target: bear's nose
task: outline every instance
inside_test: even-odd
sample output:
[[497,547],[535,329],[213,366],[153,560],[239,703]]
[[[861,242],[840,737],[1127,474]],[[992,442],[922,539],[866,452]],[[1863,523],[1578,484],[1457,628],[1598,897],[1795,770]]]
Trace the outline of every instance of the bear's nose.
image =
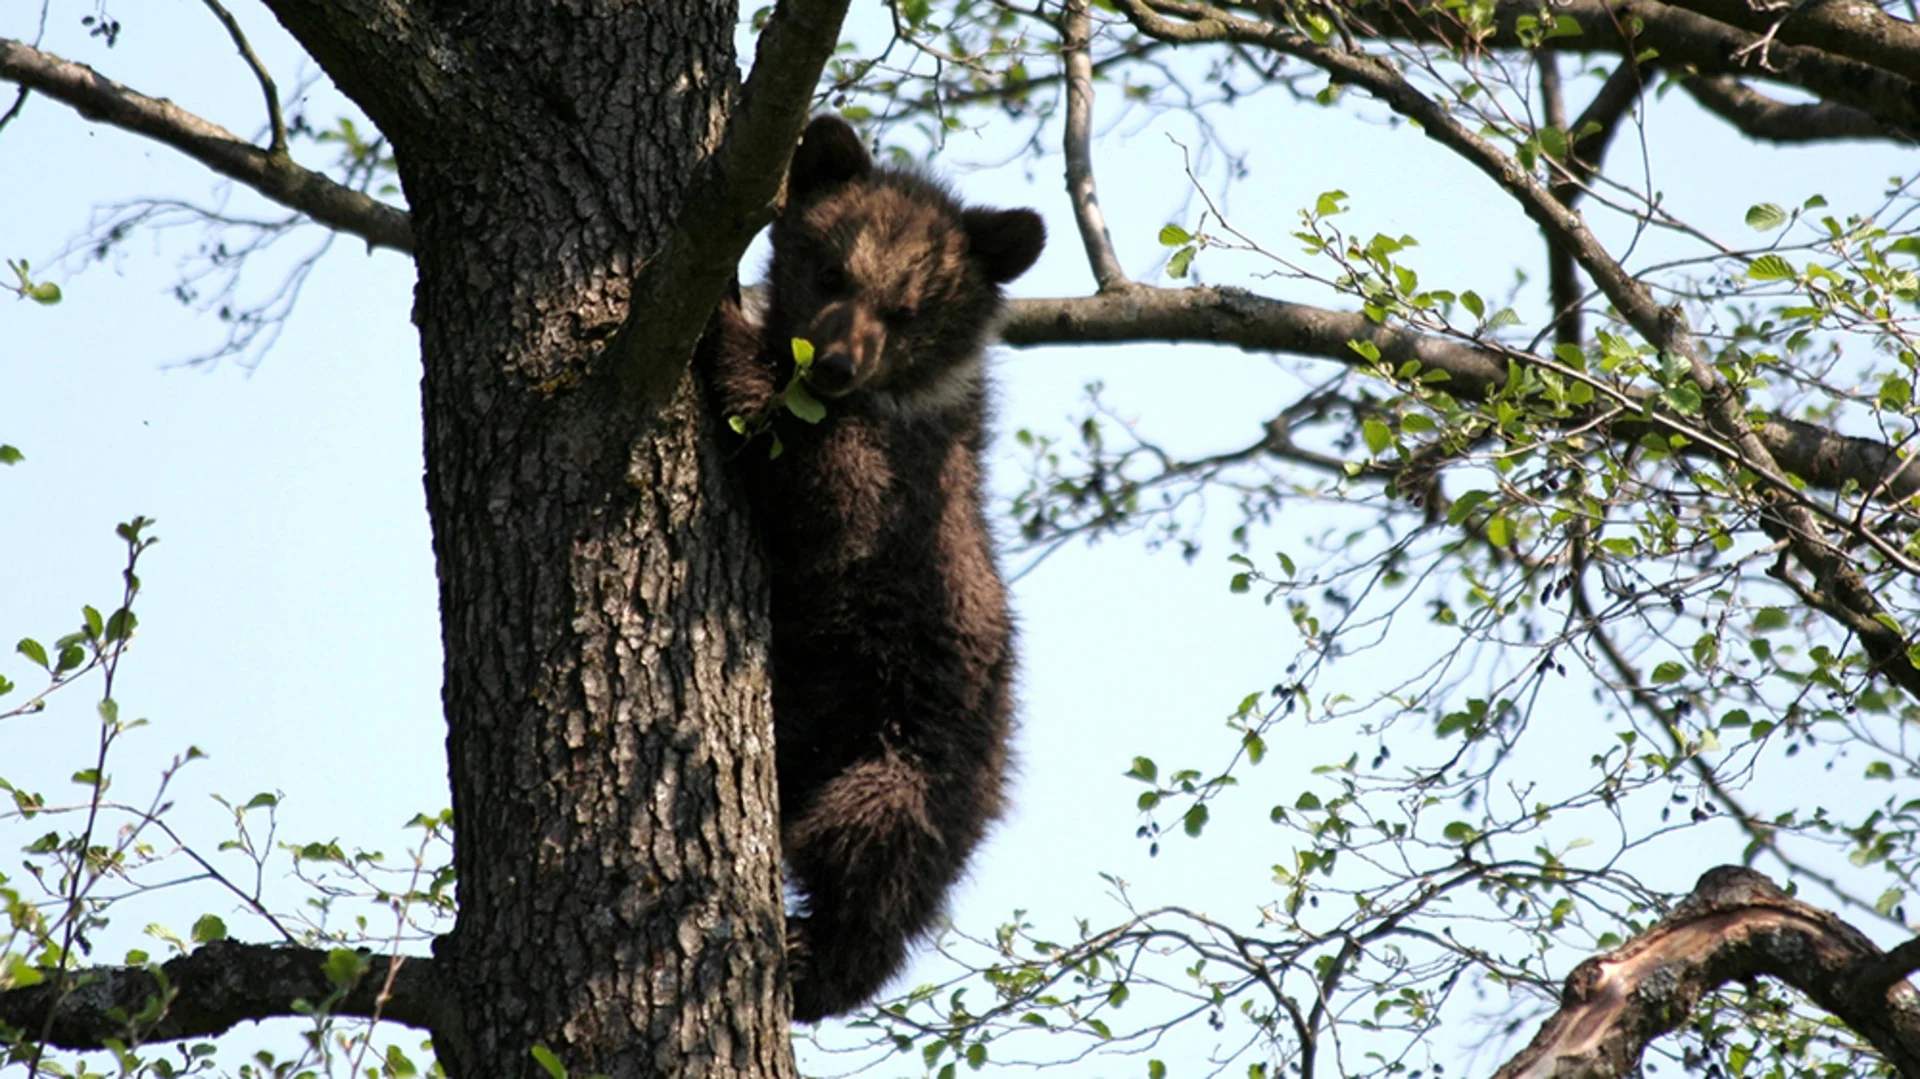
[[817,353],[808,371],[807,381],[824,394],[835,395],[848,391],[853,381],[855,366],[851,350],[843,346],[837,346]]

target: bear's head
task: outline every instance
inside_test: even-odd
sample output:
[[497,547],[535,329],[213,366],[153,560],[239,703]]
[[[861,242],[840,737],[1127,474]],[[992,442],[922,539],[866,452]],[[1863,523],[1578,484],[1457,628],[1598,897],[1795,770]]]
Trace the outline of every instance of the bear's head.
[[836,117],[814,118],[794,155],[787,184],[787,206],[774,224],[769,329],[812,342],[815,357],[807,380],[823,397],[836,398],[867,390],[909,409],[937,408],[969,398],[977,385],[981,349],[1002,304],[1002,286],[1031,268],[1045,244],[1045,226],[1035,212],[964,207],[939,184],[913,171],[877,166],[851,127]]

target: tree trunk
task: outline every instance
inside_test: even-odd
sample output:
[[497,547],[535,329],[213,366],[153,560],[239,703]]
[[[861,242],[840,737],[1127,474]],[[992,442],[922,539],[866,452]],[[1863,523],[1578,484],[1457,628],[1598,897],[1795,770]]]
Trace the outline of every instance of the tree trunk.
[[[735,86],[733,5],[674,0],[638,5],[492,5],[469,12],[428,5],[435,36],[411,21],[424,10],[368,4],[362,20],[305,0],[276,0],[275,9],[392,138],[413,212],[429,499],[440,581],[459,895],[458,925],[438,949],[460,1029],[436,1031],[436,1047],[454,1077],[539,1075],[530,1049],[545,1044],[574,1075],[790,1075],[766,658],[765,579],[744,519],[729,502],[715,445],[690,377],[658,412],[620,393],[604,362],[609,338],[625,319],[632,275],[673,225],[683,184],[718,141]],[[381,57],[380,18],[412,44]]]

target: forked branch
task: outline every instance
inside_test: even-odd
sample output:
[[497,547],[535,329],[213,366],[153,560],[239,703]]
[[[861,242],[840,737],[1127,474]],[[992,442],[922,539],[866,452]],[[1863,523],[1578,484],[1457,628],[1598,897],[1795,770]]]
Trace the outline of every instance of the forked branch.
[[1607,1079],[1638,1074],[1638,1062],[1651,1041],[1687,1022],[1706,993],[1732,981],[1767,975],[1791,986],[1868,1041],[1902,1076],[1920,1076],[1920,994],[1905,979],[1905,962],[1889,964],[1890,955],[1913,952],[1908,945],[1886,954],[1844,920],[1788,896],[1765,877],[1746,868],[1721,866],[1702,874],[1692,894],[1656,925],[1615,952],[1584,961],[1567,978],[1559,1007],[1526,1049],[1494,1074],[1497,1079]]

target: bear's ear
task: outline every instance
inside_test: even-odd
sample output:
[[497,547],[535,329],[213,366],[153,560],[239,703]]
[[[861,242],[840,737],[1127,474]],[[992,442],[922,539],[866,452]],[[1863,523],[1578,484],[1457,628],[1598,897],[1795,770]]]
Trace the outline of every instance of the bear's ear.
[[809,123],[792,157],[788,181],[788,202],[797,201],[812,193],[866,176],[873,167],[872,160],[860,138],[847,123],[835,116],[823,115],[815,118]]
[[997,284],[1003,284],[1017,278],[1033,265],[1044,247],[1046,236],[1044,223],[1038,214],[1028,209],[992,210],[974,208],[963,211],[963,225],[969,240],[969,253],[981,266],[990,280]]

